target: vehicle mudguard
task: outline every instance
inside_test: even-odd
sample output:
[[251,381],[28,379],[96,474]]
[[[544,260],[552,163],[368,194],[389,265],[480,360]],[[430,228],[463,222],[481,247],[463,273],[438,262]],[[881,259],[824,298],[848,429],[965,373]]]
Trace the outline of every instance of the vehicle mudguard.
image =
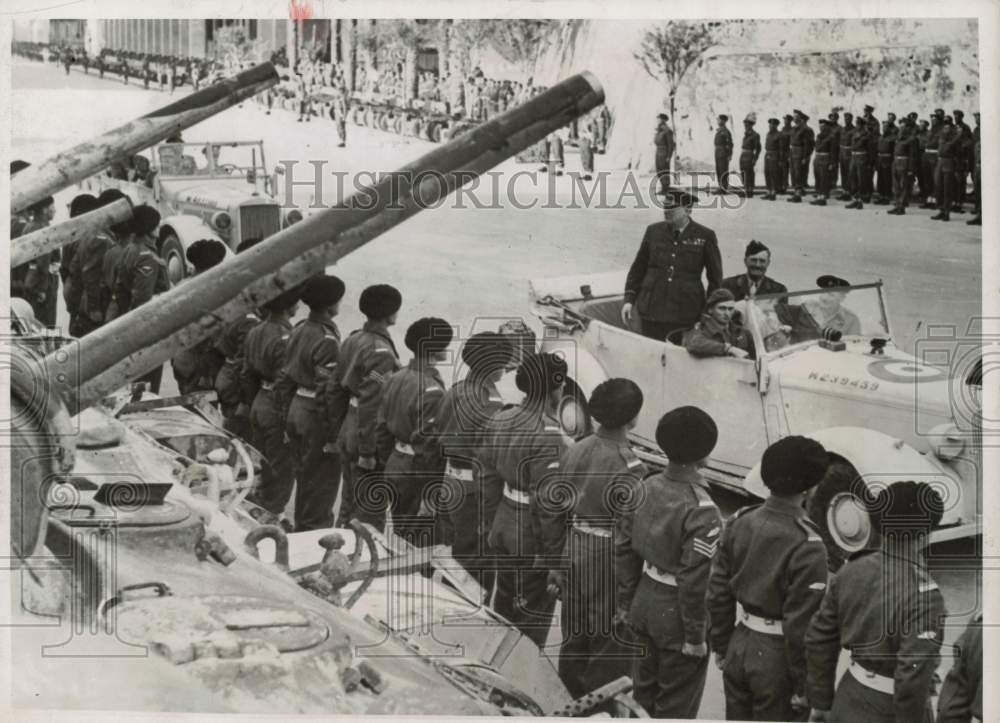
[[[948,525],[966,517],[962,512],[968,502],[967,495],[969,491],[963,489],[962,481],[946,469],[934,456],[922,454],[904,441],[875,430],[859,427],[840,426],[816,430],[802,435],[820,443],[830,452],[842,457],[850,463],[869,487],[881,487],[909,480],[932,484],[942,497],[945,509],[941,524]],[[743,487],[747,492],[765,499],[770,493],[762,481],[759,461],[744,479]]]
[[[181,214],[177,214],[162,219],[159,228],[158,237],[161,242],[167,233],[172,230],[185,250],[196,241],[202,239],[213,239],[226,243],[211,226],[199,217]],[[232,254],[231,248],[227,256]]]

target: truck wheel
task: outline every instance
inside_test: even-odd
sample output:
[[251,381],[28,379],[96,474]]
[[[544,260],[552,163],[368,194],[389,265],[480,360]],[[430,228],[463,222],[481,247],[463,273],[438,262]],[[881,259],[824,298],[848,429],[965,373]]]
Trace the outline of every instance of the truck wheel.
[[575,440],[581,439],[589,434],[592,430],[592,423],[587,404],[587,398],[572,379],[567,379],[564,388],[564,395],[559,403],[557,416],[562,430],[567,436]]
[[813,490],[806,503],[806,511],[819,530],[827,549],[829,571],[836,572],[851,554],[866,547],[870,540],[872,531],[868,513],[862,501],[861,493],[865,484],[853,466],[842,458],[835,456],[822,482]]
[[160,251],[161,258],[165,261],[168,279],[171,287],[176,286],[186,277],[186,261],[184,249],[176,235],[172,232],[167,232],[161,242]]

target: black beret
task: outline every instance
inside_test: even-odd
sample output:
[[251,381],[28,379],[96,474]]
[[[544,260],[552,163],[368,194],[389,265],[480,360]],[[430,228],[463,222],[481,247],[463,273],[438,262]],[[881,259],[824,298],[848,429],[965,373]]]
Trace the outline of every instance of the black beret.
[[831,111],[829,115],[828,116],[829,119],[834,120],[839,119],[839,113],[836,111]]
[[718,120],[724,122],[728,121],[728,116],[724,114],[722,114],[718,116]]
[[98,201],[101,207],[102,206],[108,205],[119,199],[123,198],[128,199],[131,204],[131,201],[127,195],[117,188],[108,188],[103,190],[98,197]]
[[286,310],[295,305],[300,299],[302,288],[300,285],[287,290],[269,301],[262,304],[261,308],[268,312],[278,312]]
[[871,518],[876,527],[893,529],[902,532],[901,528],[910,527],[917,530],[935,527],[939,524],[943,516],[944,504],[938,491],[927,483],[911,481],[903,481],[884,487],[874,494],[868,492],[866,504]]
[[942,108],[938,108],[934,110],[933,115],[938,116],[944,116],[944,111]]
[[526,394],[531,398],[540,398],[556,388],[565,381],[568,371],[566,363],[562,357],[551,353],[529,353],[524,357],[515,374],[515,382],[518,389]]
[[436,317],[423,317],[412,323],[406,331],[404,342],[407,348],[417,354],[426,354],[444,351],[451,343],[453,336],[453,330],[451,326],[446,320]]
[[36,214],[54,204],[54,198],[51,196],[47,196],[30,205],[26,210],[31,214]]
[[463,344],[461,352],[461,359],[473,372],[488,374],[499,369],[505,368],[512,360],[515,352],[513,343],[510,336],[495,332],[481,332],[472,336]]
[[101,205],[97,198],[91,194],[80,194],[73,198],[70,204],[69,212],[71,217],[76,217],[97,209]]
[[964,116],[964,112],[960,110],[955,110],[954,109],[953,114],[955,118],[963,118]]
[[236,249],[236,253],[240,253],[260,243],[263,240],[259,237],[250,237],[240,242]]
[[776,118],[773,117],[768,119],[768,123],[770,124],[774,124],[775,125],[780,123],[780,119]]
[[696,462],[708,456],[715,447],[718,437],[718,430],[715,422],[705,411],[693,406],[684,406],[672,410],[663,415],[656,428],[656,442],[671,461],[682,464]]
[[799,117],[805,117],[805,115],[802,111],[798,109],[794,109],[793,111],[793,115]]
[[854,115],[850,112],[849,111],[845,111],[844,116],[846,118],[852,118],[853,120]]
[[185,254],[188,261],[195,269],[196,273],[209,269],[221,262],[225,258],[227,247],[221,241],[214,239],[201,239],[196,241],[187,249]]
[[763,454],[761,465],[761,476],[764,483],[772,493],[779,495],[793,495],[807,490],[817,485],[825,476],[829,463],[828,454],[821,444],[805,437],[792,435],[781,439],[768,447]]
[[864,111],[867,112],[872,112],[876,109],[873,106],[869,105],[865,105],[864,107]]
[[850,283],[843,279],[832,275],[824,275],[817,278],[816,283],[819,288],[826,288],[849,287]]
[[612,428],[619,428],[624,426],[639,414],[643,403],[643,395],[637,384],[631,380],[622,378],[613,378],[600,383],[594,390],[589,401],[589,410],[594,419],[602,426]]
[[31,164],[23,160],[18,159],[10,162],[10,175],[13,175],[18,172],[26,168],[30,167]]
[[178,131],[170,136],[166,139],[165,143],[183,143],[182,134]]
[[831,123],[830,119],[824,118],[820,118],[818,121],[820,125],[827,125]]
[[345,284],[339,277],[323,274],[308,279],[303,285],[301,300],[312,309],[327,307],[338,303],[345,294]]
[[134,207],[132,219],[129,225],[129,230],[133,233],[139,235],[152,233],[159,225],[161,216],[157,210],[145,204]]
[[747,245],[745,251],[745,258],[766,251],[770,253],[770,251],[768,247],[762,243],[752,239]]
[[665,121],[669,119],[667,115],[663,113],[661,113],[657,115],[657,119]]
[[359,309],[367,317],[371,319],[385,319],[396,313],[401,308],[402,300],[400,292],[394,287],[384,284],[378,284],[366,288],[362,291],[359,301]]

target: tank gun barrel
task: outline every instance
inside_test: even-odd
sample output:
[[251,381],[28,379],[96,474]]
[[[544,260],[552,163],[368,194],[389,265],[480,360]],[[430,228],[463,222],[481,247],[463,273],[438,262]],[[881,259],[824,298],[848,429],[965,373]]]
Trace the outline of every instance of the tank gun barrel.
[[187,96],[104,134],[60,153],[39,164],[35,164],[15,174],[11,180],[11,213],[18,213],[40,200],[107,168],[111,164],[132,155],[238,103],[277,83],[279,76],[271,63],[263,63]]
[[162,294],[156,300],[109,323],[80,340],[73,370],[52,355],[45,360],[50,380],[61,391],[72,413],[87,407],[207,337],[219,334],[224,325],[320,272],[339,259],[429,206],[433,207],[448,194],[599,105],[604,101],[604,92],[594,75],[586,71],[563,81],[526,102],[465,133],[337,204],[277,233],[256,246]]
[[71,243],[90,237],[112,225],[126,221],[132,217],[132,206],[127,199],[119,199],[110,204],[73,218],[56,225],[43,228],[12,240],[10,260],[11,267],[15,267]]

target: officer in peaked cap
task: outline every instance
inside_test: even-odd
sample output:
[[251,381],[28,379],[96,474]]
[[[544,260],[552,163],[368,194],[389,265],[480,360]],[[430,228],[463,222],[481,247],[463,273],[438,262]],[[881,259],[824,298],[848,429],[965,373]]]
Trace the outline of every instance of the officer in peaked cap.
[[843,128],[839,123],[839,113],[834,109],[828,116],[832,138],[828,182],[830,190],[837,186],[840,155],[840,145]]
[[756,113],[750,112],[744,120],[745,130],[741,145],[740,165],[745,196],[749,198],[753,197],[755,185],[755,166],[762,149],[760,135],[752,128],[756,122]]
[[656,427],[656,441],[669,460],[666,469],[639,482],[637,499],[644,501],[622,513],[616,535],[617,617],[629,623],[642,650],[633,670],[634,696],[652,718],[694,718],[698,711],[706,679],[708,661],[707,632],[708,613],[706,601],[712,562],[717,550],[723,521],[700,472],[715,446],[719,432],[713,419],[700,408],[685,406],[666,412]]
[[776,192],[783,194],[787,191],[790,179],[790,147],[791,137],[794,130],[792,124],[793,116],[786,113],[783,117],[783,125],[779,132],[780,149],[779,162],[779,184]]
[[761,477],[771,494],[763,504],[740,509],[726,525],[713,566],[709,595],[712,647],[723,674],[727,720],[801,720],[806,704],[804,635],[810,620],[822,601],[827,579],[827,553],[819,532],[802,507],[809,491],[823,480],[830,462],[827,452],[819,443],[801,436],[788,436],[769,446],[761,460]]
[[730,291],[735,301],[741,301],[746,298],[760,295],[787,292],[787,287],[783,284],[772,279],[767,273],[771,260],[771,251],[766,245],[756,240],[751,240],[746,245],[744,255],[745,273],[725,278],[722,282],[721,287]]
[[284,359],[284,369],[276,384],[276,393],[280,407],[288,409],[285,430],[290,443],[292,466],[296,484],[294,523],[296,532],[332,527],[334,521],[333,508],[340,487],[341,467],[335,438],[331,433],[321,393],[331,378],[339,360],[341,334],[333,319],[339,312],[340,302],[345,292],[345,283],[337,276],[321,274],[308,279],[302,287],[301,301],[309,308],[309,316],[294,327],[289,336]]
[[810,204],[825,206],[832,187],[831,174],[833,170],[833,165],[837,156],[835,151],[836,147],[834,143],[835,138],[832,128],[833,123],[828,118],[819,118],[820,132],[816,139],[814,167],[815,188],[817,197]]
[[813,131],[807,124],[810,117],[800,110],[794,110],[795,124],[790,137],[790,160],[793,189],[793,195],[787,200],[790,202],[801,203],[808,180],[809,161],[815,146],[815,135]]
[[780,172],[781,166],[781,132],[779,128],[780,119],[772,117],[768,119],[769,128],[764,140],[764,173],[766,192],[763,198],[772,201],[776,200],[776,194],[781,186]]
[[729,117],[723,114],[718,116],[717,121],[719,125],[714,138],[716,177],[720,192],[728,192],[729,188],[728,178],[729,166],[733,151],[733,141],[731,131],[726,127]]
[[[829,582],[822,604],[810,623],[805,637],[807,664],[807,693],[814,720],[922,721],[934,719],[930,704],[943,634],[943,621],[947,614],[942,595],[925,564],[922,550],[929,532],[940,523],[944,507],[939,493],[927,483],[908,481],[895,483],[867,495],[870,535],[867,547],[853,554]],[[851,664],[835,689],[837,665],[842,648],[851,650]]]

